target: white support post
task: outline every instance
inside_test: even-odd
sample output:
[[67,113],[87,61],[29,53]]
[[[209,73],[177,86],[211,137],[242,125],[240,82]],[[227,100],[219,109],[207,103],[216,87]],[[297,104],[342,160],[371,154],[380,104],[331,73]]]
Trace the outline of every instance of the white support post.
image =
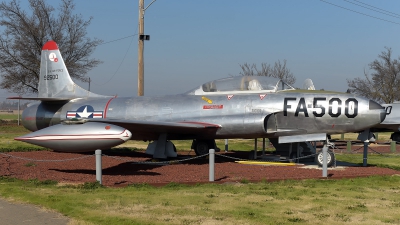
[[327,155],[328,147],[326,143],[325,143],[322,149],[323,159],[323,164],[322,171],[323,171],[322,175],[323,177],[327,177]]
[[209,149],[209,181],[212,182],[215,180],[215,149]]
[[102,150],[97,150],[95,151],[96,165],[96,180],[99,181],[100,184],[102,184],[102,157],[101,159],[102,155]]

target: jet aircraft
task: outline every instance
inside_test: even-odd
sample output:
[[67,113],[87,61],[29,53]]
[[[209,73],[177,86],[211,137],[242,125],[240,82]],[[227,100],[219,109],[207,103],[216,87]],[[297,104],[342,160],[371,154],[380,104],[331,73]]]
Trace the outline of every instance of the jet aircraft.
[[249,76],[231,77],[209,82],[183,94],[154,97],[128,97],[106,96],[95,94],[80,87],[72,81],[57,45],[54,41],[48,41],[42,48],[38,97],[31,98],[13,97],[8,99],[38,100],[29,105],[22,113],[22,125],[33,132],[15,139],[52,149],[56,151],[75,152],[93,151],[97,149],[107,149],[130,140],[138,140],[151,141],[146,152],[152,154],[154,158],[176,157],[172,140],[193,140],[192,147],[198,155],[206,154],[210,148],[216,148],[214,139],[255,138],[269,138],[280,143],[284,143],[326,140],[326,135],[331,134],[362,131],[381,123],[386,115],[385,109],[378,103],[352,94],[326,91],[306,90],[297,90],[283,81],[269,77]]

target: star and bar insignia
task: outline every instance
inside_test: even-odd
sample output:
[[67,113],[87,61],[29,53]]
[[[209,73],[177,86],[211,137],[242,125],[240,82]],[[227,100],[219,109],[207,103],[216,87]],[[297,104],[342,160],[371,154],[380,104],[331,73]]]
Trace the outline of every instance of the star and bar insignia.
[[89,105],[85,105],[80,107],[75,111],[67,111],[66,117],[67,119],[78,118],[103,118],[103,111],[95,111],[93,107]]

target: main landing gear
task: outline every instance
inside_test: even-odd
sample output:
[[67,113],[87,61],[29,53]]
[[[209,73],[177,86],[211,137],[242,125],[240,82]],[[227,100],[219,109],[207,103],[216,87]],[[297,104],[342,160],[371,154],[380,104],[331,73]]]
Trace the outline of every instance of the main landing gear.
[[[324,145],[325,146],[328,148],[327,151],[327,167],[331,167],[335,165],[335,161],[336,161],[335,155],[332,149],[336,148],[335,147],[335,144],[329,141],[330,137],[329,135],[328,135]],[[322,167],[323,165],[323,150],[321,150],[316,153],[316,155],[317,153],[315,162],[316,161],[319,167]]]
[[400,142],[400,132],[396,132],[392,133],[390,138],[393,140],[391,141]]
[[[279,143],[277,138],[269,138],[270,142],[272,143],[276,150],[276,154],[288,158],[292,161],[299,162],[316,162],[318,166],[323,167],[323,154],[322,150],[317,150],[316,142],[312,142],[308,141],[307,142],[287,143]],[[335,145],[328,140],[325,141],[328,148],[327,153],[327,166],[330,167],[334,166],[336,161],[334,152],[332,150]]]
[[216,145],[216,143],[214,139],[195,139],[197,140],[193,140],[191,147],[192,150],[193,148],[197,156],[203,155],[209,153],[209,149],[215,149],[216,152],[219,152],[220,150]]
[[[331,167],[333,166],[336,159],[335,160],[335,155],[333,151],[329,150],[327,152],[327,167]],[[316,161],[319,167],[322,167],[323,165],[323,154],[322,150],[320,151],[318,151],[316,157]]]

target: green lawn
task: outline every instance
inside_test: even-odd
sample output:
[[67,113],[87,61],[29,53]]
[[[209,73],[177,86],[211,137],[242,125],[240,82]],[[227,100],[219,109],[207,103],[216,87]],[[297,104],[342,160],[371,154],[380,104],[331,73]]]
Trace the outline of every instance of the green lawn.
[[[331,135],[331,138],[336,140],[357,140],[358,134],[359,133],[348,133],[344,134],[339,134]],[[376,138],[377,136],[377,141],[381,142],[384,141],[389,141],[391,136],[392,132],[378,132],[380,133],[375,133]],[[342,138],[343,136],[343,139]]]
[[29,151],[44,150],[45,148],[19,141],[14,140],[15,137],[21,136],[26,134],[30,132],[30,131],[26,129],[22,126],[7,126],[3,125],[1,126],[0,127],[0,152],[21,151]]
[[[35,180],[23,181],[12,178],[0,176],[0,196],[11,201],[32,203],[48,209],[52,209],[72,218],[72,224],[315,224],[319,223],[332,224],[400,224],[400,176],[378,176],[363,178],[336,180],[313,180],[249,183],[245,180],[239,183],[221,184],[201,184],[190,186],[172,183],[164,187],[153,187],[146,184],[137,184],[122,188],[109,188],[103,187],[97,183],[87,183],[77,186],[59,186],[56,181],[41,181]],[[35,148],[31,145],[13,141],[13,138],[30,132],[20,126],[0,126],[0,143],[3,149],[18,151]],[[369,165],[399,169],[400,159],[396,154],[382,156],[372,154],[367,157]],[[230,149],[253,150],[254,140],[229,140]],[[362,163],[362,154],[337,154],[337,160],[355,163]],[[178,149],[184,149],[189,151],[191,141],[179,141],[175,143]],[[144,142],[135,142],[129,141],[127,145],[143,145]],[[218,144],[223,150],[224,140],[219,140]]]
[[[400,170],[400,156],[398,153],[394,154],[373,154],[369,153],[367,157],[367,162],[369,166],[376,166],[385,168],[389,168],[397,170]],[[336,159],[339,161],[354,163],[361,165],[363,164],[363,155],[361,154],[336,154]]]
[[31,203],[55,210],[73,219],[75,224],[247,224],[400,224],[400,176],[376,176],[376,177],[335,180],[314,180],[249,183],[245,182],[233,184],[205,184],[189,186],[172,183],[164,187],[154,187],[144,184],[138,184],[123,188],[105,188],[95,183],[88,183],[78,186],[57,186],[56,182],[48,181],[21,181],[8,178],[0,178],[0,196],[13,201]]
[[[9,114],[1,113],[0,116],[0,120],[18,120],[18,114]],[[21,116],[20,117],[21,119]]]

